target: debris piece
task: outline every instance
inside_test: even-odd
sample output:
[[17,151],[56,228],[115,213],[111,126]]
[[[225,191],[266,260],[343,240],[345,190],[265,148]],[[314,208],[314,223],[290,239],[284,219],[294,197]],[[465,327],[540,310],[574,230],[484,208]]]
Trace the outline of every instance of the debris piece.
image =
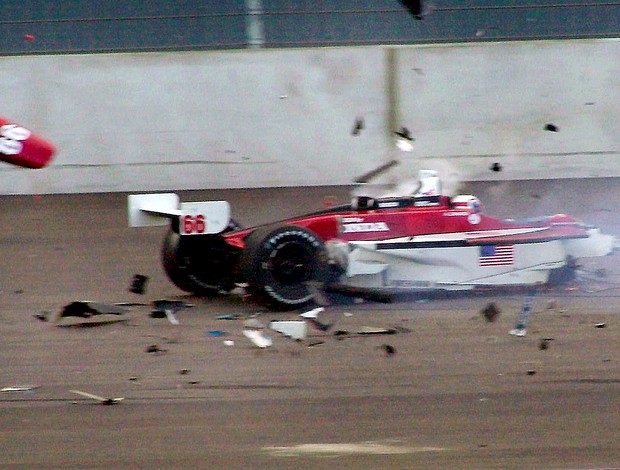
[[501,311],[494,302],[490,302],[480,312],[487,322],[495,322]]
[[217,317],[215,318],[218,320],[232,320],[239,319],[241,315],[237,314],[224,314]]
[[272,346],[273,343],[272,338],[264,334],[262,331],[249,329],[243,329],[243,335],[247,338],[257,347],[261,349],[264,349]]
[[146,287],[149,277],[144,275],[139,274],[135,274],[130,285],[129,290],[130,292],[141,295],[145,293]]
[[502,169],[502,167],[500,163],[496,162],[490,166],[490,170],[496,172],[500,172]]
[[511,335],[519,337],[523,337],[526,336],[526,329],[516,328],[509,331],[510,336]]
[[59,318],[70,317],[90,318],[95,315],[109,314],[114,315],[122,315],[126,313],[126,310],[117,306],[87,301],[74,301],[64,307],[60,314]]
[[36,318],[41,321],[48,321],[49,316],[50,312],[48,311],[45,311],[32,315]]
[[396,145],[399,149],[403,151],[410,152],[413,150],[413,141],[416,141],[411,135],[410,131],[405,127],[401,127],[400,131],[395,131],[394,134],[398,136],[396,141]]
[[256,318],[250,318],[244,321],[244,327],[248,329],[261,329],[265,328],[265,326],[261,321]]
[[193,304],[188,304],[182,301],[176,300],[160,299],[153,302],[154,309],[151,312],[150,316],[153,318],[162,318],[166,317],[172,325],[179,325],[179,322],[174,313],[184,309],[193,307]]
[[38,386],[8,386],[10,387],[5,387],[1,389],[0,388],[0,392],[25,392],[32,391],[40,387]]
[[384,344],[379,347],[385,352],[386,356],[391,356],[395,354],[396,352],[396,348],[391,345],[387,344]]
[[35,36],[31,34],[25,34],[24,37],[25,40],[31,42],[35,40]]
[[224,340],[223,343],[225,346],[234,346],[235,344],[236,343],[232,340]]
[[401,0],[402,5],[403,4],[416,20],[423,20],[429,13],[429,9],[425,5],[424,0]]
[[595,324],[595,327],[598,328],[606,328],[607,326],[607,324],[605,323],[599,323]]
[[549,348],[549,344],[552,339],[553,338],[541,338],[539,341],[539,342],[538,346],[540,350],[546,350]]
[[344,330],[337,330],[334,332],[334,336],[338,337],[338,339],[342,339],[344,337],[349,335],[350,334],[348,331]]
[[300,321],[271,321],[269,324],[269,328],[272,330],[280,333],[295,340],[304,340],[307,336],[307,323],[302,320]]
[[559,127],[551,123],[547,123],[544,127],[544,130],[552,132],[559,132]]
[[138,379],[138,377],[136,376],[133,376],[129,377],[129,380],[132,381],[137,381]]
[[308,289],[313,296],[313,300],[317,305],[322,306],[327,306],[331,304],[331,303],[321,288],[321,284],[315,281],[307,281],[306,285]]
[[531,376],[536,374],[536,370],[531,369],[527,371],[527,375],[530,375]]
[[181,310],[193,307],[193,304],[189,304],[179,300],[159,299],[152,302],[154,308],[153,312],[157,311],[160,312],[165,312],[167,309],[175,313]]
[[227,335],[225,334],[227,333],[221,330],[211,330],[207,332],[207,335],[213,337],[219,337]]
[[190,373],[190,370],[185,368],[184,368],[179,371],[179,374],[184,375],[186,375]]
[[305,319],[313,326],[318,330],[323,332],[330,330],[334,326],[336,322],[328,323],[330,324],[320,322],[318,319],[318,314],[326,310],[322,307],[318,307],[307,312],[300,314],[300,318],[301,317]]
[[300,317],[308,319],[315,319],[317,318],[319,313],[325,311],[325,307],[319,307],[312,309],[299,315]]
[[148,354],[149,353],[159,354],[164,353],[168,351],[165,349],[160,348],[157,344],[153,344],[148,346],[147,347],[145,350]]
[[178,325],[180,324],[178,320],[172,311],[168,310],[165,310],[164,312],[170,323],[174,325]]
[[351,135],[355,136],[359,135],[361,130],[363,130],[365,126],[364,119],[358,116],[355,120],[354,125],[351,132]]
[[359,184],[363,184],[369,182],[377,176],[385,172],[396,165],[401,163],[397,160],[392,160],[364,174],[359,176],[354,179],[354,183]]
[[107,318],[102,320],[94,320],[91,318],[89,319],[85,319],[81,321],[66,323],[56,323],[55,327],[64,328],[90,328],[113,324],[118,323],[123,323],[129,321],[125,318],[121,318],[111,319]]
[[97,401],[103,405],[113,405],[118,403],[125,399],[124,397],[110,398],[106,398],[86,392],[81,391],[77,390],[70,390],[70,392],[81,395],[85,397],[90,398]]
[[307,346],[309,347],[313,347],[324,344],[326,342],[319,340],[312,340],[314,341],[310,341]]
[[392,328],[385,328],[377,327],[363,326],[357,332],[357,334],[362,335],[392,335],[398,333],[396,329]]

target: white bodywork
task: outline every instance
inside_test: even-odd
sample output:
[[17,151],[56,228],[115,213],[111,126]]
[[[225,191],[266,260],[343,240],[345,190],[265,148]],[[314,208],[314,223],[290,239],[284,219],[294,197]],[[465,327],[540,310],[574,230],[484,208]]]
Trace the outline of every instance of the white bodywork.
[[[496,255],[484,256],[483,248],[479,245],[423,248],[406,248],[406,244],[428,237],[409,237],[378,242],[357,241],[348,243],[348,255],[346,259],[346,271],[340,281],[350,286],[365,288],[381,288],[397,290],[424,289],[464,290],[479,286],[518,285],[534,285],[547,283],[551,270],[566,266],[567,259],[603,256],[612,253],[616,237],[601,234],[597,228],[588,232],[591,237],[580,239],[558,239],[535,243],[518,243],[501,247],[504,251]],[[432,237],[454,240],[467,235],[469,240],[475,240],[477,233],[441,234]],[[342,245],[330,247],[332,256],[339,252],[339,265],[343,263]]]
[[178,195],[173,193],[164,193],[160,194],[149,194],[129,195],[128,200],[128,206],[129,226],[136,227],[166,225],[170,222],[166,219],[179,218],[179,228],[181,235],[193,235],[216,234],[225,230],[230,221],[231,213],[230,204],[226,201],[188,202],[180,204]]

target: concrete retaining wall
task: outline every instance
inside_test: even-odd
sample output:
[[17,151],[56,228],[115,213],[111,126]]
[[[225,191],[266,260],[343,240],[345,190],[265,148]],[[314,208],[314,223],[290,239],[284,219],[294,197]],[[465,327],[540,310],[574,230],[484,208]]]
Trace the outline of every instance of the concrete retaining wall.
[[[0,59],[2,113],[52,140],[60,150],[51,167],[36,171],[0,166],[0,193],[7,194],[128,191],[349,184],[354,177],[395,157],[404,160],[385,180],[412,177],[420,167],[439,169],[452,180],[527,179],[602,176],[620,176],[620,40],[603,39],[426,46],[375,47],[219,52],[187,52],[6,57]],[[406,125],[416,139],[413,153],[397,151],[391,131]],[[357,137],[350,134],[356,117],[363,117],[365,126]],[[496,161],[503,166],[502,172],[491,172],[488,167]],[[560,132],[544,131],[547,122],[556,125]]]

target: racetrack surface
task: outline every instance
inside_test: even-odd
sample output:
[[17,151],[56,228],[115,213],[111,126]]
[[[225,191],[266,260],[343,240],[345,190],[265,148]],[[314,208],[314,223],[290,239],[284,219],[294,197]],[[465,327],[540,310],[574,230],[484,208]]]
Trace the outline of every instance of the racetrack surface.
[[[320,318],[336,324],[327,332],[310,329],[309,339],[297,343],[272,331],[273,348],[256,350],[242,334],[244,318],[255,314],[265,324],[274,319],[297,319],[298,312],[270,313],[241,296],[202,298],[185,295],[168,282],[159,264],[159,248],[166,228],[128,229],[124,194],[13,196],[0,198],[2,278],[0,320],[1,387],[29,387],[33,390],[0,392],[0,468],[289,468],[458,469],[573,469],[620,468],[620,288],[620,270],[614,257],[584,264],[587,280],[557,289],[543,291],[536,296],[526,338],[510,337],[526,292],[485,292],[458,296],[404,296],[387,305],[339,298]],[[249,225],[321,208],[324,200],[343,202],[349,197],[346,188],[182,192],[183,201],[223,197],[232,201],[234,217]],[[129,308],[122,322],[90,327],[67,327],[80,319],[63,319],[57,324],[37,320],[35,314],[57,315],[64,305],[76,300],[140,303]],[[515,216],[537,215],[523,195],[541,204],[539,182],[507,187],[510,193],[482,185],[477,188],[495,198],[486,208],[514,199]],[[597,202],[574,205],[584,219],[616,232],[618,215]],[[194,305],[177,313],[179,325],[149,315],[152,301],[162,298],[179,299]],[[576,182],[551,183],[557,204],[577,192]],[[103,406],[70,390],[126,399],[114,406]],[[144,296],[128,292],[133,275],[150,276]],[[479,311],[492,301],[502,310],[496,322],[486,322]],[[393,335],[359,335],[364,326],[397,329]],[[239,314],[236,320],[217,319],[222,314]],[[607,269],[604,278],[593,274],[601,266]],[[547,338],[548,349],[540,349],[540,340]],[[145,352],[154,344],[163,352]],[[109,314],[96,319],[119,319]],[[387,355],[386,344],[396,352]],[[336,336],[337,329],[350,334]]]

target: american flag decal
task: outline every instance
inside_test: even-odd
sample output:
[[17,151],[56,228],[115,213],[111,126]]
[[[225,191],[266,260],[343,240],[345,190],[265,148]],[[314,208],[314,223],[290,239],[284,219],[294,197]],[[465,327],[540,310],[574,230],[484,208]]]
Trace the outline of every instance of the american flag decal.
[[514,261],[514,245],[481,245],[480,249],[479,266],[501,266],[512,265]]

